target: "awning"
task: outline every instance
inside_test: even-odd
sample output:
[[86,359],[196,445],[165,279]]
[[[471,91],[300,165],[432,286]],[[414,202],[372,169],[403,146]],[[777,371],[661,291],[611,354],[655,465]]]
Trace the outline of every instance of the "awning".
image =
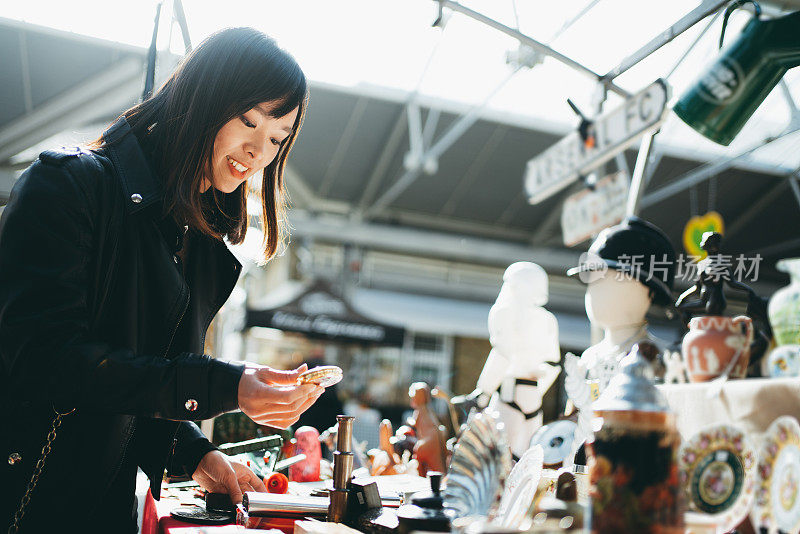
[[375,321],[356,312],[342,296],[335,293],[327,281],[318,280],[294,299],[280,306],[264,309],[246,309],[245,328],[258,327],[265,327],[304,334],[312,338],[351,343],[370,344],[401,347],[404,341],[405,329]]
[[[420,332],[488,339],[488,316],[493,302],[478,302],[373,289],[359,288],[353,294],[353,305],[379,320],[400,324],[413,331]],[[557,310],[553,312],[558,320],[561,347],[584,348],[590,345],[590,325],[586,316]]]

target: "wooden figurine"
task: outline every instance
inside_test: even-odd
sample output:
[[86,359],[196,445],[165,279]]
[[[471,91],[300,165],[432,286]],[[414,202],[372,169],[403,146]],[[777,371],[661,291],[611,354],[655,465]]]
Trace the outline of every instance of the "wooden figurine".
[[391,423],[388,419],[384,419],[380,424],[379,429],[379,447],[369,451],[368,454],[371,457],[372,463],[369,473],[374,476],[400,474],[405,471],[400,457],[395,451],[394,447],[391,442],[393,431]]
[[423,382],[416,382],[409,387],[409,396],[411,400],[411,406],[414,410],[410,423],[415,429],[418,440],[414,447],[414,455],[418,462],[418,475],[425,477],[429,471],[446,472],[446,436],[444,427],[440,425],[438,419],[432,409],[431,404],[432,397],[429,386]]

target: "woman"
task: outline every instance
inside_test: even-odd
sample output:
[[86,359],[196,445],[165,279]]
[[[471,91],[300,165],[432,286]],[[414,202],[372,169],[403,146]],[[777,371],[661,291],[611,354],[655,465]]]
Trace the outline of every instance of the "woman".
[[285,161],[300,128],[306,100],[306,79],[296,62],[265,35],[251,28],[219,31],[198,47],[153,97],[125,112],[88,150],[47,151],[19,178],[0,222],[0,397],[3,403],[0,443],[9,462],[0,462],[0,520],[26,533],[65,522],[117,532],[136,531],[134,486],[138,465],[148,476],[157,499],[163,472],[190,475],[208,490],[228,492],[239,503],[243,491],[264,490],[263,484],[247,467],[231,462],[213,447],[193,422],[239,408],[257,423],[281,427],[292,425],[323,391],[318,385],[293,386],[301,368],[286,373],[261,366],[223,362],[202,355],[206,328],[235,285],[241,267],[223,242],[242,243],[247,227],[247,178],[261,180],[266,260],[274,254],[283,236],[284,191],[282,177]]

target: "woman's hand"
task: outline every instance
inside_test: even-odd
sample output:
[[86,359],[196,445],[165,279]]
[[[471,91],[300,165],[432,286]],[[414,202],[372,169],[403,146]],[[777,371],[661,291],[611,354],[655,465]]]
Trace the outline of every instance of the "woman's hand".
[[286,428],[297,422],[301,414],[316,401],[324,391],[322,387],[312,384],[295,385],[298,375],[307,370],[307,365],[304,364],[292,371],[279,371],[266,366],[249,365],[240,379],[238,390],[238,400],[240,409],[256,423],[281,428]]
[[249,491],[267,492],[264,482],[247,467],[230,459],[220,451],[215,450],[207,453],[200,462],[192,477],[197,482],[206,490],[211,492],[228,494],[234,504],[242,503],[243,492]]

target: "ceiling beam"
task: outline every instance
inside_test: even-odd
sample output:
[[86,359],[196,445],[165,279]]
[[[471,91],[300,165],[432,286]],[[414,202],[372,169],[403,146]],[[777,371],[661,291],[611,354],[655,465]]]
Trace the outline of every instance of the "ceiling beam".
[[456,208],[479,174],[484,168],[497,147],[501,142],[507,131],[505,127],[498,125],[483,145],[446,202],[442,206],[440,213],[444,215],[452,215]]
[[503,225],[509,224],[520,209],[530,205],[524,198],[523,193],[517,193],[513,195],[511,200],[505,209],[496,220],[496,224]]
[[360,97],[357,101],[346,125],[340,136],[335,150],[331,159],[326,167],[326,171],[322,178],[318,191],[319,196],[323,197],[327,196],[343,161],[347,157],[351,143],[367,107],[369,100],[365,97]]
[[288,191],[293,208],[300,208],[317,212],[345,213],[349,213],[352,209],[349,203],[341,201],[326,199],[318,197],[311,188],[303,175],[291,164],[287,164],[284,171],[284,182]]
[[753,251],[752,254],[757,254],[766,257],[782,255],[788,251],[796,251],[800,250],[800,238],[795,238],[779,243],[775,244]]
[[21,79],[23,87],[23,94],[25,110],[26,113],[30,113],[33,109],[30,74],[29,61],[26,32],[21,29],[19,31],[20,58],[21,72]]
[[776,137],[765,140],[762,144],[756,145],[733,156],[728,156],[701,166],[687,173],[671,183],[656,190],[641,199],[641,210],[654,205],[710,178],[734,166],[737,161],[749,158],[751,154],[761,148],[798,130],[797,127],[787,130]]
[[389,166],[398,150],[406,132],[406,125],[407,121],[403,119],[406,114],[406,108],[402,107],[396,118],[392,129],[384,143],[380,154],[378,157],[361,196],[358,202],[358,208],[360,212],[366,209],[370,201],[374,198],[377,188],[383,181]]
[[602,76],[602,80],[611,81],[642,61],[700,21],[718,10],[730,0],[704,0],[701,4],[672,25],[634,53],[627,57],[616,67],[612,69]]
[[507,26],[489,17],[451,0],[435,0],[442,6],[465,15],[497,30],[515,39],[539,53],[551,57],[598,82],[602,82],[612,91],[626,99],[630,97],[631,93],[614,84],[611,80],[605,81],[601,75],[572,59],[554,50],[548,46],[515,29]]
[[794,175],[789,177],[789,182],[793,193],[798,204],[800,206],[800,186],[798,183],[798,179],[796,175]]
[[392,208],[385,211],[382,218],[394,224],[401,224],[457,234],[467,233],[478,237],[510,241],[527,242],[530,236],[528,230],[524,229],[498,225],[459,218],[438,216],[415,211]]
[[690,45],[689,45],[681,56],[673,65],[666,75],[664,75],[663,80],[668,80],[700,41],[710,28],[713,26],[717,19],[722,13],[722,11],[718,10],[696,37]]
[[782,180],[777,182],[759,198],[755,202],[751,203],[746,210],[738,215],[733,223],[725,229],[725,235],[726,239],[732,238],[748,226],[755,217],[762,214],[778,197],[782,195],[788,182]]
[[304,211],[293,210],[289,216],[293,236],[298,238],[307,237],[322,241],[342,244],[346,243],[372,250],[381,250],[437,258],[502,266],[518,261],[534,261],[547,270],[563,271],[564,267],[577,264],[579,254],[573,251],[553,248],[533,247],[511,242],[478,238],[467,235],[456,235],[433,232],[429,230],[408,228],[353,221],[345,217],[316,217]]
[[7,199],[14,184],[16,180],[18,173],[13,168],[5,167],[0,169],[0,198]]
[[626,216],[634,216],[639,215],[641,208],[640,204],[645,187],[646,173],[648,165],[652,160],[651,153],[653,146],[653,140],[659,131],[655,131],[646,134],[642,137],[631,180],[629,193],[626,206]]
[[0,131],[0,162],[6,161],[10,157],[39,142],[68,128],[75,128],[92,121],[99,116],[105,115],[112,111],[118,113],[134,103],[141,89],[141,78],[143,66],[141,58],[129,58],[118,63],[97,75],[64,92],[4,127]]
[[517,67],[508,74],[485,98],[480,104],[474,106],[465,114],[458,118],[433,146],[425,150],[423,154],[416,155],[414,166],[408,166],[404,172],[383,195],[381,195],[365,213],[367,217],[372,218],[386,208],[400,196],[419,176],[430,162],[434,162],[434,167],[438,166],[438,159],[445,152],[468,130],[481,118],[481,113],[493,96],[503,88],[507,83],[522,67]]
[[[545,135],[554,136],[553,142],[574,131],[574,126],[516,113],[501,111],[486,107],[481,113],[481,120],[504,125],[508,127],[516,127]],[[315,81],[312,85],[331,92],[357,97],[362,95],[403,106],[407,103],[410,93],[404,90],[381,87],[366,86],[342,87]],[[694,162],[703,163],[716,160],[720,155],[711,151],[689,146],[679,146],[666,143],[662,140],[658,146],[664,156]],[[415,95],[415,100],[420,106],[438,108],[443,112],[458,115],[466,114],[471,106],[443,98],[426,95]],[[784,176],[795,168],[754,160],[742,159],[736,161],[734,168],[747,171],[777,176]]]
[[563,202],[551,202],[552,206],[553,206],[544,219],[538,226],[531,240],[532,243],[541,243],[555,232],[556,226],[560,224],[562,211],[563,211]]

